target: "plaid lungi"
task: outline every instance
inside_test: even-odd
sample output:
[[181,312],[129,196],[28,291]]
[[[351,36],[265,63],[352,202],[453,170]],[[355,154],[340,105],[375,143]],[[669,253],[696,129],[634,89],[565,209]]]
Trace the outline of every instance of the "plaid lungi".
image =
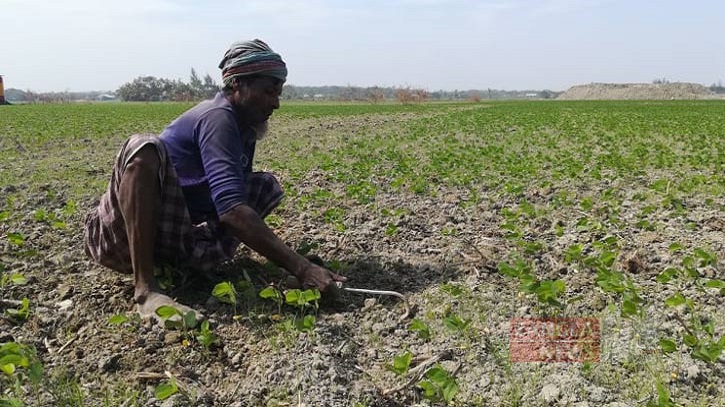
[[[136,134],[128,139],[117,155],[108,189],[101,198],[99,205],[86,216],[84,241],[86,254],[98,263],[115,270],[126,273],[132,272],[130,253],[124,218],[119,204],[119,188],[122,175],[130,161],[141,148],[149,144],[154,145],[159,156],[160,163],[159,174],[160,196],[155,199],[156,231],[154,257],[155,264],[207,271],[222,262],[231,258],[240,242],[217,221],[208,221],[198,225],[192,224],[188,209],[173,165],[169,159],[163,142],[157,136]],[[278,181],[272,174],[264,172],[254,172],[247,175],[248,195],[248,204],[263,218],[278,206],[284,194]]]

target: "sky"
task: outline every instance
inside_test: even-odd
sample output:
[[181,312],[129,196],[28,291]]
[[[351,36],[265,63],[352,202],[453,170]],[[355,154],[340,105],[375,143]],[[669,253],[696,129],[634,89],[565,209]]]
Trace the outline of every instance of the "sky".
[[721,0],[576,0],[370,0],[366,1],[300,0],[205,0],[64,0],[0,0],[0,72],[7,87],[37,91],[70,91],[113,90],[141,75],[188,81],[191,69],[220,81],[219,61],[231,42],[259,37],[281,54],[289,69],[288,84],[298,85],[405,86],[434,90],[502,89],[563,91],[574,85],[596,82],[618,83],[645,82],[661,79],[710,85],[725,78],[725,2]]

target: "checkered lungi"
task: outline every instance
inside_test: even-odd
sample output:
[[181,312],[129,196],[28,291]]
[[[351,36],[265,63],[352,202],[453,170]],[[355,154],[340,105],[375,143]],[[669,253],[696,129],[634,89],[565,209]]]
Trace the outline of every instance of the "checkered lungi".
[[[154,257],[155,264],[207,271],[222,262],[231,258],[240,242],[217,221],[208,221],[198,225],[192,224],[181,187],[173,165],[169,159],[163,142],[154,135],[136,135],[130,137],[118,153],[109,185],[98,206],[86,216],[84,241],[86,254],[98,263],[115,270],[126,273],[132,272],[130,253],[124,218],[119,204],[119,185],[125,168],[142,147],[150,144],[155,146],[160,158],[159,179],[161,194],[155,199],[156,213],[156,231]],[[264,172],[248,173],[248,204],[263,218],[278,206],[284,194],[278,181],[272,174]]]

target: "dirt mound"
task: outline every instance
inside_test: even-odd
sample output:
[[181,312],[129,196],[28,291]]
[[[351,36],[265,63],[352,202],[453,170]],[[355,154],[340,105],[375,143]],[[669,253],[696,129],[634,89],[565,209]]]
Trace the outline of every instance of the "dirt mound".
[[682,99],[708,99],[718,97],[715,93],[703,85],[691,83],[679,83],[652,84],[640,83],[618,84],[596,83],[584,85],[577,85],[570,88],[558,97],[558,99],[571,100],[659,100]]

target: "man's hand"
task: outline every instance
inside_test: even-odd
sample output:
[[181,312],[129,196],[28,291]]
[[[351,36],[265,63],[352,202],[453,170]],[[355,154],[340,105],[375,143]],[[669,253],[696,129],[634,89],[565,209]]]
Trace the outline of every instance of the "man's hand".
[[346,278],[311,262],[307,261],[307,264],[302,268],[297,276],[303,288],[312,287],[316,287],[322,292],[334,292],[337,287],[335,282],[342,282],[346,281]]

